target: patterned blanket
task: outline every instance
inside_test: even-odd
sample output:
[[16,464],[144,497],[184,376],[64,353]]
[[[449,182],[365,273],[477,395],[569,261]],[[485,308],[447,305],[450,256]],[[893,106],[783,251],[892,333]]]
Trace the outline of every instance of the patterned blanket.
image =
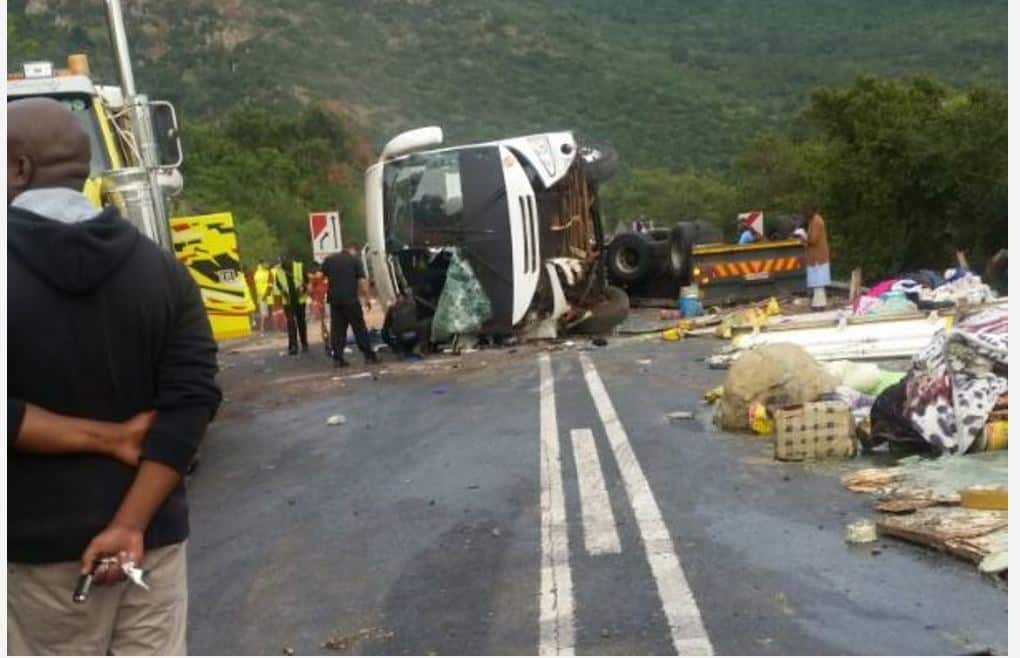
[[1007,367],[1008,361],[1008,315],[1004,308],[994,308],[977,313],[961,321],[951,330],[939,332],[927,348],[917,355],[906,378],[904,412],[913,429],[936,451],[961,454],[967,452],[984,427],[1000,395],[1008,391]]

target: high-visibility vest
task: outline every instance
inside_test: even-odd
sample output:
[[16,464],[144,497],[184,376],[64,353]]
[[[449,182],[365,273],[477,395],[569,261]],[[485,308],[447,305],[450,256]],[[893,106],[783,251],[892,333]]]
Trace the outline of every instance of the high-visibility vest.
[[[292,272],[294,287],[298,294],[298,303],[303,304],[307,303],[307,289],[305,285],[304,278],[303,263],[296,260],[292,262]],[[274,285],[276,293],[280,296],[285,305],[290,303],[289,296],[289,287],[287,277],[284,269],[282,265],[278,265],[273,268],[274,278]]]
[[256,296],[261,300],[268,296],[270,285],[270,270],[267,268],[260,265],[257,268],[253,276],[256,293]]

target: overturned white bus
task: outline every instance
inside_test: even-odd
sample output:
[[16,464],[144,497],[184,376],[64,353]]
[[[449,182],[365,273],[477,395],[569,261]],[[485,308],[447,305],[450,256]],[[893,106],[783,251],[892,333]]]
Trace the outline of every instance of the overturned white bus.
[[[386,144],[378,162],[366,171],[366,260],[378,296],[387,307],[399,297],[415,300],[421,317],[432,320],[432,338],[462,333],[486,336],[553,338],[560,332],[605,333],[625,319],[629,303],[624,292],[607,284],[604,257],[604,233],[599,213],[598,184],[607,178],[614,163],[612,155],[604,150],[579,146],[571,132],[549,133],[449,148],[435,148],[444,140],[440,127],[429,127],[403,133]],[[455,268],[460,292],[465,272],[479,284],[466,288],[485,292],[473,307],[458,299],[449,281]],[[475,308],[452,327],[442,326],[449,306]]]

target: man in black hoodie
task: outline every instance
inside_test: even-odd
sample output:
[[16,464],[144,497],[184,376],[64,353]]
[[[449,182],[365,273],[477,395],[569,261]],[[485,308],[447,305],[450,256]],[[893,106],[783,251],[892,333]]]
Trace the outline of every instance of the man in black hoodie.
[[[8,110],[8,650],[12,653],[155,654],[184,652],[187,605],[185,544],[188,524],[183,474],[222,398],[216,381],[216,348],[198,289],[185,268],[123,219],[113,206],[98,212],[80,192],[89,173],[89,140],[73,116],[57,101],[34,99],[9,103]],[[109,424],[130,421],[152,409],[136,463],[105,450],[85,434],[77,445],[62,424],[40,420],[37,411]],[[71,595],[80,574],[94,573],[97,586],[84,604],[72,603]],[[149,591],[123,581],[122,565],[129,561],[144,569]]]

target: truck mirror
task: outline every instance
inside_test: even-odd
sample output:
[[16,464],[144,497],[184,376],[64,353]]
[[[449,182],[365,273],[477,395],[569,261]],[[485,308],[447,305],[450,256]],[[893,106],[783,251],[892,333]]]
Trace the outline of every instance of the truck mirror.
[[159,155],[159,163],[161,167],[178,168],[183,160],[183,150],[180,138],[180,134],[175,111],[173,105],[165,101],[153,101],[149,103],[154,137]]

